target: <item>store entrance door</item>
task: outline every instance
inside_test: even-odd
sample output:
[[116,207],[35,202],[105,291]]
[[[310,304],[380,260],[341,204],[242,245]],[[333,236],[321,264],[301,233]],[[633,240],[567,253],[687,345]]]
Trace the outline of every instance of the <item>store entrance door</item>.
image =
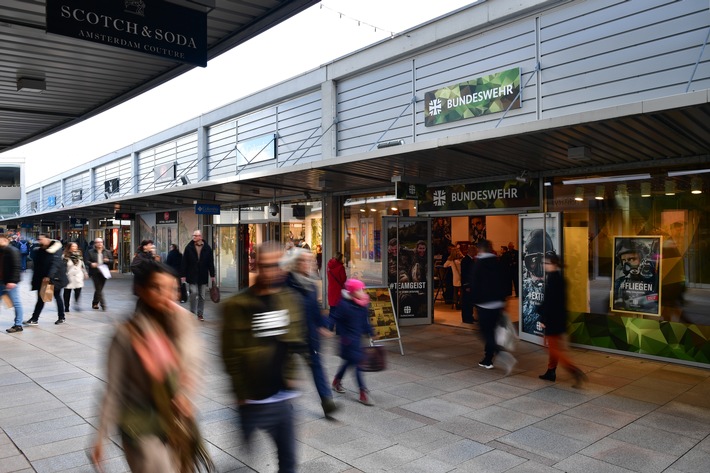
[[[461,270],[461,262],[468,252],[468,247],[474,247],[478,241],[485,239],[491,241],[494,250],[510,274],[510,289],[512,296],[508,298],[505,310],[515,324],[519,318],[519,301],[517,291],[520,281],[519,220],[517,214],[503,215],[489,215],[477,213],[460,216],[446,217],[434,217],[432,223],[432,246],[434,262],[434,269],[432,289],[432,296],[434,308],[434,323],[470,328],[476,324],[464,323],[463,311],[466,306],[464,282],[466,277]],[[456,249],[461,255],[458,263],[451,262],[452,249]],[[454,274],[457,269],[461,272],[461,277],[454,278]]]

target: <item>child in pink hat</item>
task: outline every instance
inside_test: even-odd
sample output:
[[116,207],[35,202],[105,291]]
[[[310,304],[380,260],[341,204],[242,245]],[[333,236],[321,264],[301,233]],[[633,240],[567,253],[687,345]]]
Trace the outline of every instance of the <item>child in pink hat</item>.
[[346,370],[354,365],[356,378],[360,392],[359,402],[368,406],[372,405],[359,365],[363,357],[363,351],[361,345],[361,339],[362,335],[374,336],[374,332],[369,319],[369,297],[365,292],[365,283],[356,279],[348,279],[344,285],[342,300],[338,304],[330,317],[329,323],[331,330],[334,325],[340,341],[340,356],[343,362],[332,383],[333,390],[339,393],[346,392],[341,382]]

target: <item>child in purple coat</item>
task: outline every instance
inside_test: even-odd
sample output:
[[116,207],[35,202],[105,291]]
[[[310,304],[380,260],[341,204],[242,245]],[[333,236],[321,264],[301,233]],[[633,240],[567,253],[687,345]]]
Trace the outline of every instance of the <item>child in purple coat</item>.
[[363,351],[361,345],[361,335],[375,336],[369,318],[369,298],[364,289],[364,283],[356,279],[348,279],[344,285],[343,296],[330,317],[329,323],[331,330],[334,324],[340,341],[340,356],[343,362],[332,383],[333,390],[339,393],[346,392],[341,382],[346,370],[351,366],[355,366],[355,373],[360,392],[359,402],[368,406],[372,405],[359,365],[363,357]]

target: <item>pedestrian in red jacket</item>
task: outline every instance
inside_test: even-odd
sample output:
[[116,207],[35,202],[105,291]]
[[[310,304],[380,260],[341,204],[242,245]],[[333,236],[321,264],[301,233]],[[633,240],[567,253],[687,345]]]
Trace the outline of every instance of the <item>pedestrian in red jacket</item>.
[[344,263],[343,253],[337,252],[335,256],[328,261],[327,266],[328,292],[328,303],[330,307],[330,313],[332,314],[333,309],[335,308],[342,298],[342,292],[347,278]]

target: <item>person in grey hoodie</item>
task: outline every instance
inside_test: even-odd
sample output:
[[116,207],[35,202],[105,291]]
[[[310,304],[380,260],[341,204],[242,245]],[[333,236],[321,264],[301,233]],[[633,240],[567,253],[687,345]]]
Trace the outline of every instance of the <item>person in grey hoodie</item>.
[[31,318],[23,322],[26,325],[37,325],[39,316],[45,304],[42,298],[41,289],[43,282],[52,283],[54,286],[54,296],[57,305],[58,319],[54,324],[62,324],[65,320],[64,302],[62,296],[63,289],[68,283],[66,268],[62,264],[62,245],[60,241],[51,239],[45,234],[40,234],[38,238],[39,245],[34,251],[32,255],[33,266],[33,274],[31,285],[32,290],[37,291],[37,301],[33,312]]

